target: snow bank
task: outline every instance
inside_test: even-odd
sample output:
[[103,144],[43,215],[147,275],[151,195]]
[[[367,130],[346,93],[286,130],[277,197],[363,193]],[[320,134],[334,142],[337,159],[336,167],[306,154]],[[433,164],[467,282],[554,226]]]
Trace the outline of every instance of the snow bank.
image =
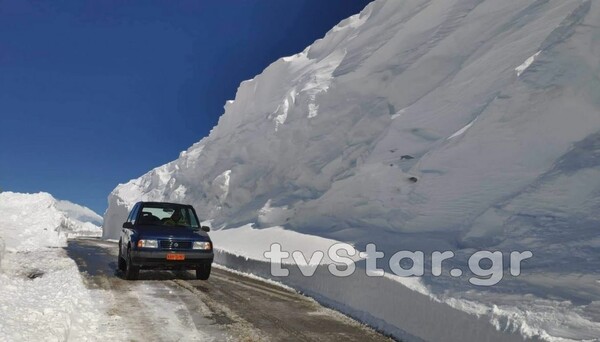
[[389,277],[372,278],[365,275],[364,271],[354,273],[351,277],[339,278],[330,275],[325,264],[316,268],[314,276],[305,277],[297,267],[289,267],[289,277],[282,278],[270,276],[270,263],[234,255],[220,250],[216,255],[216,262],[227,267],[287,285],[317,300],[324,305],[337,309],[379,330],[384,331],[404,341],[476,341],[480,342],[491,341],[524,341],[523,337],[513,327],[501,326],[499,330],[491,324],[485,315],[475,316],[453,308],[427,295],[419,293],[401,284]]
[[105,310],[98,298],[94,298],[81,280],[79,272],[73,260],[64,256],[61,250],[52,249],[13,253],[8,253],[0,271],[0,330],[0,341],[94,341],[104,339],[100,334],[102,320],[106,318]]
[[[262,251],[235,241],[236,234],[255,242],[271,234],[280,235],[281,230],[349,243],[361,250],[373,242],[389,256],[398,250],[453,251],[456,255],[450,266],[465,269],[468,255],[476,250],[531,251],[534,256],[525,263],[522,275],[489,288],[475,288],[461,278],[425,276],[422,280],[433,296],[456,308],[485,316],[493,324],[549,340],[575,340],[600,336],[598,303],[600,298],[597,228],[600,224],[597,145],[600,138],[599,34],[600,3],[591,1],[497,0],[402,1],[378,0],[344,21],[300,53],[276,61],[252,80],[243,82],[210,135],[180,154],[179,158],[117,188],[110,195],[103,228],[104,238],[116,238],[129,209],[138,200],[189,202],[219,232],[214,236],[235,253],[258,259]],[[380,317],[402,331],[404,321],[394,321],[392,310]],[[368,311],[373,307],[348,304],[344,310]],[[253,223],[255,230],[232,230]],[[322,295],[328,290],[325,285],[312,293]]]
[[62,247],[66,246],[66,235],[62,230],[63,226],[62,224],[65,219],[65,215],[55,208],[56,200],[50,195],[45,193],[33,194],[21,194],[8,192],[0,193],[0,206],[2,214],[0,217],[0,235],[5,242],[6,248],[10,251],[23,251],[32,250],[49,247]]
[[[297,264],[290,253],[296,251],[301,252],[307,262],[317,252],[325,252],[319,264],[330,264],[332,261],[326,253],[331,247],[342,242],[312,235],[302,234],[297,232],[286,230],[282,227],[272,227],[261,229],[256,229],[250,224],[243,227],[212,232],[210,235],[213,242],[219,249],[234,255],[249,259],[268,261],[265,256],[265,252],[270,250],[273,244],[279,244],[283,250],[290,252],[289,257],[283,259],[282,263],[293,264]],[[354,260],[361,260],[356,250]]]
[[[90,222],[81,221],[91,218],[97,221],[99,217],[89,209],[64,201],[57,201],[48,193],[26,194],[2,192],[0,198],[0,340],[5,341],[36,340],[53,341],[80,340],[84,338],[92,341],[100,328],[99,322],[104,315],[103,308],[92,297],[84,285],[74,261],[64,255],[64,251],[56,247],[65,247],[67,236],[73,233],[98,235],[100,227]],[[82,213],[71,218],[68,213]]]
[[55,205],[57,209],[63,212],[71,218],[84,223],[90,223],[101,227],[103,219],[100,215],[88,208],[68,201],[62,200],[58,200]]
[[[9,192],[1,192],[0,197],[0,236],[4,241],[8,251],[24,251],[50,247],[66,247],[66,240],[69,235],[84,235],[99,236],[101,232],[100,226],[93,223],[101,223],[101,218],[89,209],[64,201],[58,201],[49,194],[45,193],[31,194],[24,194]],[[84,214],[77,214],[72,217],[70,213],[78,212]]]

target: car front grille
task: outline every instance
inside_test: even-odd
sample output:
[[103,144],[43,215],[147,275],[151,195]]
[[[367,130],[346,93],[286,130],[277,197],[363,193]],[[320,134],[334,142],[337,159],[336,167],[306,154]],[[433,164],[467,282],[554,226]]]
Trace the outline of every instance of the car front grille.
[[167,240],[160,240],[159,243],[160,248],[167,249],[192,249],[192,243],[191,241],[187,241]]

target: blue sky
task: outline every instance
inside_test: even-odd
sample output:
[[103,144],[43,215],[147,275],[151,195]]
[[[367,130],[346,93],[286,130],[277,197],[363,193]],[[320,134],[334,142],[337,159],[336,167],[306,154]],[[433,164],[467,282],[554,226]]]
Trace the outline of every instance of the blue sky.
[[180,152],[207,135],[222,113],[225,101],[234,98],[239,83],[256,75],[277,58],[299,52],[341,20],[360,11],[370,0],[296,0],[100,1],[44,1],[4,0],[0,5],[0,189],[21,192],[47,191],[56,197],[85,205],[102,214],[106,208],[106,198],[114,187],[176,158]]

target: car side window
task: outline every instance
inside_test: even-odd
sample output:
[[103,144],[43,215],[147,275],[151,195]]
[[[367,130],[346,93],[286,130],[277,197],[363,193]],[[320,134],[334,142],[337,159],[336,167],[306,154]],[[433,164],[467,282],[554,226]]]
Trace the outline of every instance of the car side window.
[[135,222],[139,211],[140,205],[138,204],[136,204],[130,213],[130,214],[127,221],[130,222],[135,225]]
[[136,209],[137,205],[135,206],[131,209],[127,218],[126,222],[131,222],[131,218],[133,213]]
[[134,226],[136,223],[136,222],[138,215],[141,206],[139,205],[138,205],[135,211],[132,216],[132,221],[131,221]]

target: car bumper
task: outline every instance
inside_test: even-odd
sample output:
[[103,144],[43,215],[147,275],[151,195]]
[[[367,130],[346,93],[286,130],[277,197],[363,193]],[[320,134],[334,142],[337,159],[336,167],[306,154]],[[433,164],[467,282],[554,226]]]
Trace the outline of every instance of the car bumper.
[[[153,268],[160,269],[191,269],[199,267],[208,263],[212,263],[215,254],[211,251],[190,250],[178,251],[149,251],[139,250],[137,251],[131,251],[132,263],[136,266],[149,269]],[[185,260],[167,260],[167,254],[181,254],[185,255]]]

